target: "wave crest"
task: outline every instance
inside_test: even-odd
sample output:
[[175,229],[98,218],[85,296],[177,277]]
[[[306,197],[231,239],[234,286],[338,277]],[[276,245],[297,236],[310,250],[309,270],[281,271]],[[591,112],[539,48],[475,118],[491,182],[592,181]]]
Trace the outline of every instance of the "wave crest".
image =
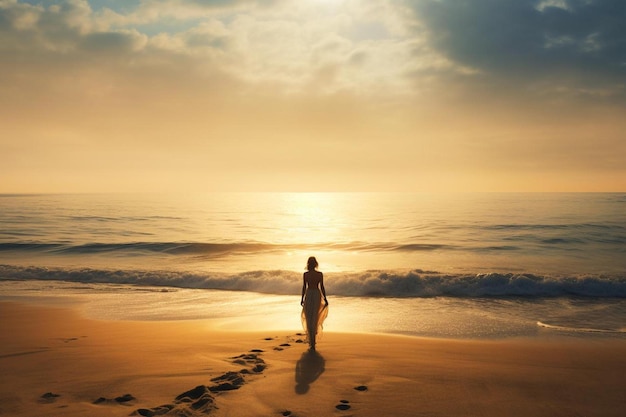
[[[434,297],[438,296],[461,297],[566,297],[570,296],[589,297],[609,297],[626,298],[626,277],[589,276],[573,277],[556,277],[527,274],[496,273],[484,274],[444,274],[433,271],[414,270],[409,272],[379,271],[365,271],[358,273],[326,273],[326,287],[330,294],[342,296],[381,297]],[[72,269],[0,265],[0,280],[50,280],[89,283],[99,283],[245,291],[275,294],[299,294],[301,287],[301,274],[293,271],[275,270],[251,271],[234,274],[227,274],[162,270],[136,270]]]

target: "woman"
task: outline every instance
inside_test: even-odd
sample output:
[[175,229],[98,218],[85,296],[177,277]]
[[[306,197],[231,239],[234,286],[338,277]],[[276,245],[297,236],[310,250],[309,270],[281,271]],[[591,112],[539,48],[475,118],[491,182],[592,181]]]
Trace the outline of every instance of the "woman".
[[[322,331],[324,321],[328,313],[328,303],[324,286],[322,272],[317,271],[318,263],[315,257],[309,257],[307,264],[307,270],[303,275],[303,280],[301,304],[303,308],[301,316],[303,325],[307,333],[308,342],[311,350],[315,350],[316,340],[317,335]],[[322,296],[324,300],[324,304],[321,303]]]

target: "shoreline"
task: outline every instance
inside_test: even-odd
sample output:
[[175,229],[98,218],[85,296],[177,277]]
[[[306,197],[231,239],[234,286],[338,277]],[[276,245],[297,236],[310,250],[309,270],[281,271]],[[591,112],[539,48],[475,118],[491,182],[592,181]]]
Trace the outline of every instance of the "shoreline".
[[626,361],[626,344],[623,340],[565,338],[485,340],[456,340],[362,333],[325,333],[315,355],[309,354],[297,331],[223,331],[204,320],[151,322],[93,320],[80,315],[78,305],[53,307],[2,300],[0,304],[0,366],[3,376],[0,386],[0,415],[38,416],[42,415],[97,416],[155,415],[170,410],[167,415],[256,416],[276,415],[307,416],[331,415],[346,416],[414,415],[549,416],[561,415],[612,416],[622,415],[626,402],[622,395]]
[[[626,298],[538,297],[534,298],[514,297],[404,297],[349,297],[334,295],[326,330],[337,332],[391,334],[457,340],[498,340],[512,338],[554,338],[565,337],[588,338],[615,338],[626,340],[626,330],[623,326]],[[216,330],[225,329],[246,332],[250,330],[289,331],[301,329],[299,295],[284,295],[242,291],[197,289],[91,283],[81,284],[62,281],[14,281],[0,280],[0,301],[32,302],[36,305],[78,305],[83,316],[97,320],[148,321],[175,321],[196,320],[200,323],[216,323]]]

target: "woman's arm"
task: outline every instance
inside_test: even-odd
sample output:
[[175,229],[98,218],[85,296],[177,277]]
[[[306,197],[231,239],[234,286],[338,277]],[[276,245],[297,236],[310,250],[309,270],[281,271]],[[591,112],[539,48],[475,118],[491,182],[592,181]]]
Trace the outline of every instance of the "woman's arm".
[[301,305],[305,304],[304,303],[304,300],[306,288],[306,281],[305,274],[303,274],[303,282],[301,296]]
[[320,289],[325,301],[326,305],[328,305],[328,301],[326,295],[326,293],[323,280],[323,273],[319,273],[321,274],[320,283]]

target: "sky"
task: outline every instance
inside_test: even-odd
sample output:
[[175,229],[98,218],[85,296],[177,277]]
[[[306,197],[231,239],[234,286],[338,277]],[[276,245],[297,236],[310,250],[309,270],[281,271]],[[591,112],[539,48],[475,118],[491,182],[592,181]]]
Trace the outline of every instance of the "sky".
[[71,192],[208,191],[626,191],[626,2],[622,0],[333,0],[0,0],[0,193]]

